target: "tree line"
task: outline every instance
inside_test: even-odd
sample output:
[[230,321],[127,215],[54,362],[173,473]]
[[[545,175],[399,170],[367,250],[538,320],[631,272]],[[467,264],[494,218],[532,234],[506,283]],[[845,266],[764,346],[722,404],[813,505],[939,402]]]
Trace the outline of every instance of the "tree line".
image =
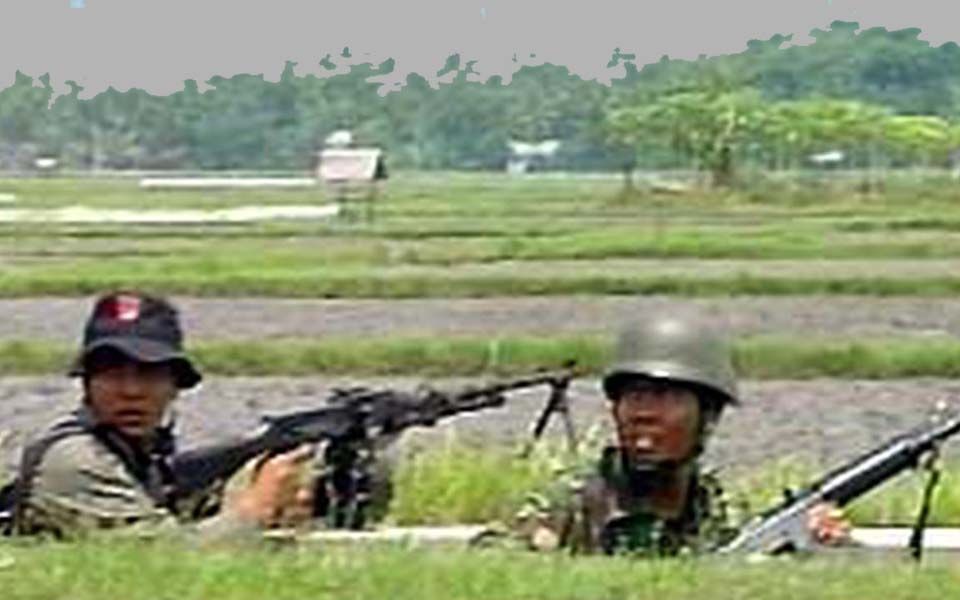
[[826,30],[813,30],[814,44],[782,47],[788,38],[780,35],[750,43],[743,53],[690,61],[665,59],[639,68],[618,50],[610,64],[623,63],[627,75],[608,86],[571,75],[564,66],[523,66],[506,86],[495,77],[482,83],[467,80],[472,66],[452,55],[443,71],[457,73],[453,81],[433,89],[423,77],[410,75],[403,89],[381,97],[370,78],[392,71],[393,63],[355,66],[347,75],[297,77],[288,62],[278,82],[267,82],[260,76],[213,77],[202,94],[195,81],[186,81],[183,90],[167,96],[111,89],[82,101],[79,86],[54,101],[49,79],[18,73],[15,84],[0,92],[0,168],[29,167],[37,156],[53,156],[70,168],[205,169],[308,169],[326,134],[349,128],[358,142],[384,147],[392,167],[422,169],[501,169],[508,156],[508,140],[563,140],[554,166],[567,169],[695,168],[710,172],[721,185],[742,162],[774,169],[799,167],[812,151],[842,150],[850,164],[880,168],[904,164],[945,165],[960,140],[960,47],[950,42],[935,48],[919,39],[919,30],[858,29],[857,23],[835,22]]

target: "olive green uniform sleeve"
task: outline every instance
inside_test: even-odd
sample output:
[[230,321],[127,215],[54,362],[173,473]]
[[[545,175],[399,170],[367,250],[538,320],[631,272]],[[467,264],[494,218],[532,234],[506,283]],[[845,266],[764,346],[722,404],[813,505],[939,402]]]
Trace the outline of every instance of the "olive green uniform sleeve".
[[242,534],[253,528],[223,514],[192,524],[180,523],[174,514],[157,503],[126,469],[119,458],[90,436],[81,435],[68,437],[51,446],[38,466],[25,502],[22,518],[28,530],[51,532],[70,537],[98,530],[114,530],[121,533],[147,537],[164,536],[178,537],[185,536],[210,540]]

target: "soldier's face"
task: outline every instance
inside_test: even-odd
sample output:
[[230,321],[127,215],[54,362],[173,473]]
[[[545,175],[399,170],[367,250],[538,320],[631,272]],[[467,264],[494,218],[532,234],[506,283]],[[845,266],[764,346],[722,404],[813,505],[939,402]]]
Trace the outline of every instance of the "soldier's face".
[[141,438],[150,434],[162,424],[163,416],[178,392],[171,367],[166,364],[154,364],[137,362],[114,355],[104,360],[95,361],[90,365],[87,387],[87,400],[98,423],[115,427],[127,436]]
[[658,382],[638,382],[625,387],[612,407],[621,446],[630,458],[637,460],[681,460],[688,457],[694,449],[701,416],[698,398],[691,390]]

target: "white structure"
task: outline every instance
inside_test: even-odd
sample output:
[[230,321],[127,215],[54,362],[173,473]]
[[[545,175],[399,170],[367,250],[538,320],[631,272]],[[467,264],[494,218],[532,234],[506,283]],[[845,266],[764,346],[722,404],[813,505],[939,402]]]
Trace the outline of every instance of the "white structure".
[[841,162],[845,159],[845,155],[842,151],[836,150],[808,156],[808,160],[813,163],[819,165],[828,165],[837,164]]
[[39,157],[35,159],[34,164],[37,169],[43,171],[49,171],[54,169],[58,166],[59,162],[56,158],[48,157]]
[[352,133],[348,130],[337,130],[330,134],[324,141],[324,145],[329,148],[347,148],[351,146],[353,142]]
[[381,182],[388,178],[383,151],[377,148],[352,148],[334,147],[324,149],[319,155],[317,170],[317,178],[330,196],[334,197],[340,205],[348,201],[360,201],[366,204],[366,220],[373,220],[373,203],[379,195]]
[[318,177],[323,183],[367,182],[387,178],[382,150],[375,148],[327,148],[320,153],[318,168]]
[[34,159],[33,164],[35,171],[39,176],[44,177],[52,176],[56,172],[60,165],[58,158],[41,156]]
[[69,223],[129,223],[154,224],[244,223],[280,220],[325,220],[336,216],[339,212],[339,207],[331,205],[318,206],[300,205],[243,206],[213,210],[189,209],[172,210],[150,209],[104,209],[79,205],[55,209],[0,209],[0,222]]
[[558,140],[545,140],[536,144],[512,140],[508,142],[511,154],[507,162],[507,171],[512,174],[522,174],[534,169],[540,168],[554,156],[562,143]]

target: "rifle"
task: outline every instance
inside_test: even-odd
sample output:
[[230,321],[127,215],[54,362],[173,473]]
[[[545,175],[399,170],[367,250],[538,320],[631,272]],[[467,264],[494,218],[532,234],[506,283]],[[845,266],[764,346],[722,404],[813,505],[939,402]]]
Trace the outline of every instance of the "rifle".
[[[834,469],[798,493],[785,491],[785,500],[755,518],[731,541],[719,548],[719,553],[762,552],[774,554],[786,551],[811,550],[816,542],[807,525],[808,512],[816,505],[826,502],[842,507],[902,472],[917,467],[925,456],[936,456],[940,445],[948,438],[960,432],[960,417],[956,416],[938,424],[922,426],[893,438],[884,444]],[[919,560],[922,542],[922,533],[929,510],[932,488],[936,484],[938,472],[930,462],[927,466],[931,475],[910,543],[914,558]]]
[[394,390],[359,387],[334,390],[324,407],[290,414],[264,417],[263,431],[245,439],[207,446],[175,454],[169,462],[173,480],[173,499],[188,497],[228,478],[250,460],[258,456],[279,454],[307,443],[326,442],[323,452],[324,473],[318,482],[315,492],[314,515],[326,517],[331,527],[357,529],[364,527],[371,491],[370,468],[374,462],[377,449],[410,427],[435,425],[441,419],[455,415],[504,406],[506,392],[548,384],[553,391],[533,434],[535,439],[539,438],[551,414],[558,411],[567,421],[568,444],[573,445],[573,431],[565,396],[569,381],[575,376],[572,364],[561,370],[494,382],[483,386],[468,386],[450,394],[424,386],[412,394]]

